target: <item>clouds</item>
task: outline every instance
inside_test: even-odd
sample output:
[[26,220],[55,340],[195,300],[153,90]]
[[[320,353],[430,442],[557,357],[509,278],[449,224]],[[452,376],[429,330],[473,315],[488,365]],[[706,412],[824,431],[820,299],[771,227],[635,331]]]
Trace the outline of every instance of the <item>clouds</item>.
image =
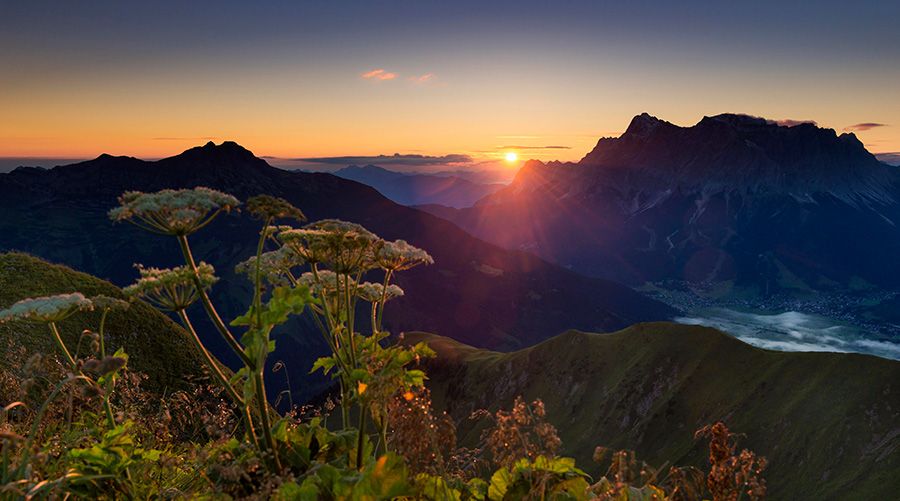
[[[362,79],[378,82],[389,81],[398,79],[399,75],[398,73],[388,71],[383,68],[378,68],[363,73],[360,75]],[[419,75],[415,75],[407,77],[406,80],[414,84],[421,85],[432,83],[437,79],[436,74],[429,72]]]
[[891,359],[900,360],[900,344],[887,340],[871,339],[866,331],[858,327],[825,316],[795,311],[789,311],[778,314],[759,314],[739,311],[726,308],[704,308],[691,313],[690,316],[675,318],[676,322],[692,325],[702,325],[722,330],[747,343],[767,349],[782,351],[793,351],[852,352],[869,354]]
[[397,74],[389,72],[384,69],[380,68],[378,69],[374,69],[367,72],[361,74],[361,78],[377,81],[383,81],[392,80],[397,78]]
[[382,165],[386,164],[407,166],[438,165],[467,164],[472,162],[472,158],[468,155],[462,154],[451,154],[440,156],[432,156],[416,154],[402,154],[396,153],[391,155],[357,156],[324,157],[312,158],[295,158],[290,160],[301,162],[345,166],[353,164],[361,165],[372,164]]
[[885,152],[881,153],[875,153],[876,158],[882,162],[886,163],[890,165],[900,166],[900,152]]
[[505,145],[503,146],[499,146],[498,149],[505,150],[505,149],[518,150],[551,150],[572,149],[568,146],[558,145],[534,146],[514,145]]
[[426,73],[419,76],[412,76],[407,79],[414,83],[419,84],[423,84],[428,83],[434,80],[436,76],[432,73]]
[[789,127],[793,127],[799,125],[806,124],[810,124],[816,126],[818,125],[816,121],[812,120],[806,120],[784,119],[776,120],[775,123],[780,126]]
[[213,141],[219,138],[212,136],[200,136],[198,137],[155,137],[151,140],[158,141]]
[[856,132],[867,131],[871,129],[880,127],[884,127],[888,126],[887,124],[872,122],[864,122],[845,127],[843,131],[849,131]]

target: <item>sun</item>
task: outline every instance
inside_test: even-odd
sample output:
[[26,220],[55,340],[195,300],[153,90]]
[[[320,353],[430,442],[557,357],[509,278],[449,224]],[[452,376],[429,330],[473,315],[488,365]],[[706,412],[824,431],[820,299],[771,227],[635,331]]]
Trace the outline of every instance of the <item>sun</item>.
[[517,153],[513,152],[508,152],[506,153],[505,154],[505,160],[510,163],[515,162],[519,159]]

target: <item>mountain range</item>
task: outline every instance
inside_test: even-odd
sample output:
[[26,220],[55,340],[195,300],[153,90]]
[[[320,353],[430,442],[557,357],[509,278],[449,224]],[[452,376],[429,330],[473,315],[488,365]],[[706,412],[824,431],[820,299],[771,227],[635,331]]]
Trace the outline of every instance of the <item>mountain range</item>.
[[360,166],[352,165],[334,172],[335,175],[371,186],[390,199],[400,204],[409,206],[434,204],[458,208],[470,207],[483,197],[497,191],[506,185],[498,183],[485,184],[473,182],[456,175],[445,175],[396,172],[373,165]]
[[900,170],[878,161],[852,133],[841,134],[806,123],[786,127],[762,118],[731,114],[706,117],[691,127],[681,127],[646,114],[637,115],[619,138],[601,138],[594,149],[577,163],[528,161],[509,186],[479,201],[475,207],[457,210],[430,206],[423,208],[451,220],[473,234],[509,249],[527,250],[575,271],[637,285],[652,283],[681,283],[735,295],[763,297],[781,293],[810,295],[818,291],[896,290],[900,285],[900,230]]
[[706,468],[706,444],[693,438],[693,431],[721,419],[739,436],[740,448],[747,447],[770,461],[766,474],[770,499],[893,499],[900,485],[900,386],[900,362],[865,355],[834,353],[787,353],[757,349],[715,329],[662,322],[636,325],[615,333],[597,335],[572,330],[530,348],[506,354],[476,349],[445,338],[421,333],[408,336],[407,342],[427,341],[439,355],[427,366],[435,409],[446,410],[459,425],[458,436],[462,445],[475,446],[484,424],[467,419],[474,410],[510,408],[515,397],[544,400],[548,421],[558,427],[563,454],[575,457],[581,467],[590,470],[595,446],[634,450],[639,458],[658,468],[664,464]]
[[[205,186],[227,192],[243,200],[260,193],[283,197],[302,209],[310,219],[338,218],[362,224],[386,239],[405,239],[433,254],[436,264],[399,274],[398,281],[407,294],[390,305],[385,315],[386,327],[394,333],[414,329],[428,330],[482,347],[504,350],[528,346],[567,328],[604,331],[624,327],[637,321],[667,319],[677,314],[673,309],[614,282],[581,276],[523,252],[505,250],[472,237],[456,226],[435,216],[391,202],[372,188],[328,174],[284,171],[273,167],[232,141],[193,148],[173,157],[151,162],[129,157],[102,155],[95,160],[48,169],[22,168],[0,176],[0,250],[19,250],[102,277],[122,287],[136,278],[133,262],[153,266],[173,266],[182,262],[176,241],[147,233],[127,224],[113,225],[105,215],[122,192],[129,190],[147,191]],[[233,317],[244,312],[252,290],[246,278],[234,275],[233,266],[254,253],[259,224],[246,215],[224,215],[191,239],[197,257],[214,265],[223,281],[211,291],[226,316]],[[282,331],[273,360],[284,359],[294,381],[303,381],[314,358],[326,352],[312,326],[292,325]],[[229,352],[207,327],[201,333],[216,353],[229,362]],[[299,390],[298,399],[318,390],[309,387]]]

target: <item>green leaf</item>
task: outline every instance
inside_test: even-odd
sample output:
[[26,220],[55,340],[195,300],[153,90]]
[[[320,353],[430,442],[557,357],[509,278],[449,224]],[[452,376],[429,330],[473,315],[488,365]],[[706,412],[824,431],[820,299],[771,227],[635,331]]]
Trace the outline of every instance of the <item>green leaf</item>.
[[309,373],[312,373],[321,368],[324,374],[328,374],[335,365],[336,361],[334,357],[321,357],[316,360],[311,369]]
[[488,498],[492,501],[502,501],[507,492],[514,481],[513,474],[506,467],[501,467],[492,475],[488,491]]
[[319,497],[319,490],[313,478],[306,478],[303,483],[298,485],[296,482],[288,482],[282,485],[274,494],[273,499],[277,501],[316,501]]

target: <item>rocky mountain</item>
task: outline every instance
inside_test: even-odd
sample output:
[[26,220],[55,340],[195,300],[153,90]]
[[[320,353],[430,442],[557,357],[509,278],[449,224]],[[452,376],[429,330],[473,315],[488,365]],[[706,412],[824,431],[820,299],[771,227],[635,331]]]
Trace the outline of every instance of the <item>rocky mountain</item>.
[[900,287],[900,228],[900,170],[878,161],[853,134],[841,134],[809,124],[783,126],[761,118],[730,114],[706,117],[692,127],[680,127],[643,113],[635,117],[622,137],[600,139],[595,148],[577,163],[528,161],[510,186],[481,200],[475,208],[434,211],[478,236],[505,247],[531,251],[558,264],[590,275],[616,279],[635,285],[650,282],[684,282],[736,293],[765,296],[779,292],[800,293],[827,290],[858,290]]
[[485,196],[495,192],[505,186],[498,183],[486,184],[476,183],[454,175],[447,176],[415,173],[400,173],[372,165],[361,166],[352,165],[336,171],[335,175],[371,186],[391,200],[400,204],[410,206],[428,204],[434,204],[457,208],[469,207]]
[[766,474],[771,499],[890,499],[900,487],[900,387],[900,362],[858,354],[774,352],[755,348],[714,329],[668,323],[639,324],[609,335],[569,331],[536,346],[508,354],[476,349],[445,338],[422,333],[409,336],[410,343],[426,339],[439,356],[427,367],[435,409],[447,410],[458,424],[461,443],[476,445],[481,428],[467,417],[476,409],[509,408],[516,395],[545,401],[548,421],[557,426],[563,445],[562,453],[576,458],[580,466],[593,473],[591,458],[596,445],[637,451],[638,457],[658,467],[665,463],[706,468],[706,443],[692,439],[694,430],[720,419],[742,436],[740,444],[767,458],[771,465]]
[[[0,176],[0,250],[18,249],[105,278],[120,286],[130,283],[137,276],[132,263],[167,267],[181,263],[179,248],[173,239],[150,234],[127,224],[113,225],[105,215],[123,191],[206,186],[233,194],[241,200],[262,193],[283,197],[300,207],[311,220],[334,217],[360,223],[387,239],[404,239],[431,252],[437,264],[412,270],[398,276],[407,295],[388,306],[385,323],[392,332],[422,328],[482,347],[509,349],[530,345],[564,329],[609,330],[645,320],[671,318],[674,310],[616,283],[583,277],[523,252],[504,250],[475,238],[443,219],[393,203],[368,186],[327,174],[292,172],[274,168],[237,144],[228,142],[218,145],[210,143],[155,162],[105,155],[90,161],[49,169],[19,169]],[[254,253],[259,224],[247,215],[233,214],[221,217],[191,239],[197,257],[214,265],[222,279],[212,294],[229,318],[244,312],[251,293],[249,281],[234,274],[233,266]],[[292,381],[303,381],[313,360],[325,351],[311,325],[289,325],[278,338],[278,349],[272,360],[283,359],[292,372]],[[229,352],[212,333],[206,341],[227,361]],[[307,386],[296,390],[298,398],[317,389]],[[201,310],[196,312],[198,328],[206,327]]]

